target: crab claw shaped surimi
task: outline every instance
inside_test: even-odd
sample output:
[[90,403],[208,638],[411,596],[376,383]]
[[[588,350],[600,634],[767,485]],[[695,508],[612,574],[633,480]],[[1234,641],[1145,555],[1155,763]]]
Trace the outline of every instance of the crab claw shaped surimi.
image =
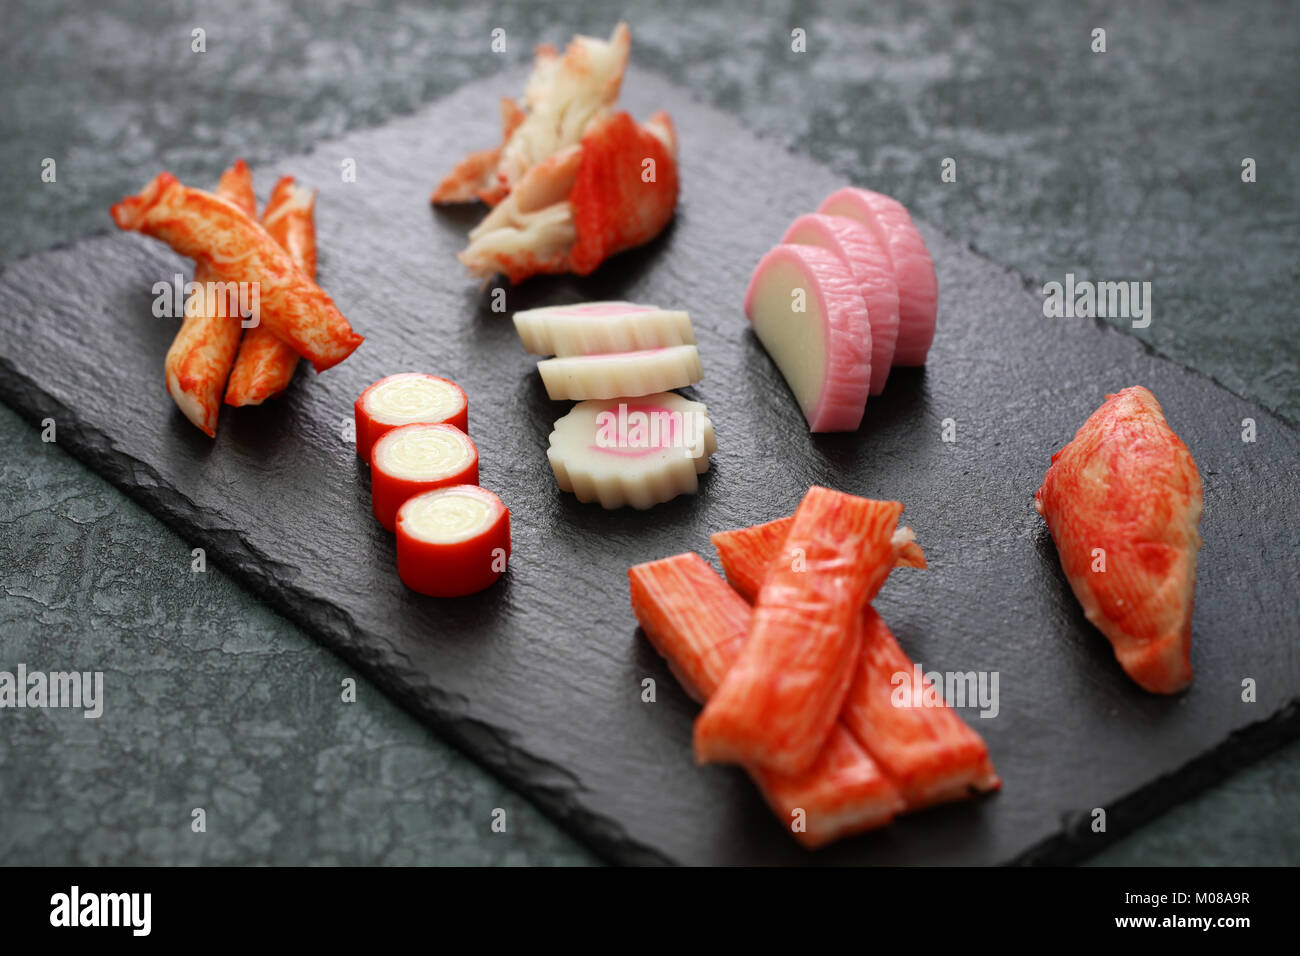
[[670,117],[661,111],[642,124],[637,124],[626,111],[601,118],[590,126],[579,144],[562,149],[531,168],[510,193],[469,235],[470,245],[458,255],[474,276],[484,279],[503,272],[514,284],[536,274],[571,272],[582,276],[591,273],[609,256],[648,242],[661,232],[674,215],[678,194],[677,139]]
[[1202,497],[1202,483],[1190,451],[1168,425],[1152,392],[1138,385],[1109,396],[1080,428],[1071,442],[1054,455],[1034,505],[1045,518],[1059,553],[1063,570],[1089,621],[1109,639],[1121,666],[1143,688],[1154,693],[1174,693],[1186,687],[1193,678],[1189,655]]
[[503,143],[499,147],[470,154],[434,189],[433,203],[467,202],[478,198],[493,205],[502,200],[534,166],[582,139],[592,121],[611,110],[618,97],[630,47],[630,31],[625,23],[619,23],[608,41],[580,35],[573,38],[562,57],[549,44],[537,48],[534,69],[525,88],[526,113],[510,100],[503,101]]

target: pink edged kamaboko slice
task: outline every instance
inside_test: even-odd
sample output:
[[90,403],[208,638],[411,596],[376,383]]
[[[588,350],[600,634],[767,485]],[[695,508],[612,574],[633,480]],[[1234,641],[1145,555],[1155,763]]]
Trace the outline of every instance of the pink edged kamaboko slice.
[[870,395],[879,395],[884,389],[893,361],[899,326],[899,297],[890,254],[866,226],[844,217],[810,214],[795,220],[780,241],[784,244],[817,246],[834,252],[847,262],[857,281],[867,309],[871,332],[871,366]]
[[354,404],[356,451],[363,460],[369,461],[374,443],[387,432],[399,426],[416,423],[452,425],[464,432],[468,431],[467,398],[463,390],[452,381],[424,373],[398,373],[379,380],[364,390]]
[[396,524],[398,573],[403,583],[414,591],[434,597],[456,597],[478,592],[493,584],[506,569],[511,549],[510,513],[495,494],[474,484],[445,487],[422,493],[406,500],[397,513]]
[[399,507],[408,499],[419,493],[441,487],[478,483],[478,454],[475,445],[463,431],[449,424],[417,424],[398,426],[384,434],[374,445],[371,456],[372,507],[376,520],[389,531],[393,531]]
[[656,307],[625,302],[607,301],[541,308],[517,312],[513,318],[516,329],[526,350],[532,354],[566,356],[624,352],[695,344],[696,340],[688,313],[680,310],[664,310]]
[[553,400],[583,400],[641,396],[688,386],[701,380],[703,372],[697,348],[693,344],[674,347],[602,354],[556,357],[538,362],[538,368],[549,397]]
[[575,494],[581,502],[598,502],[607,509],[629,506],[642,510],[698,489],[698,475],[704,473],[717,446],[713,427],[703,403],[690,401],[673,392],[640,397],[582,401],[556,423],[549,442],[548,457],[560,489]]
[[813,432],[857,430],[862,418],[871,381],[871,335],[868,314],[857,280],[847,264],[834,252],[810,245],[779,245],[767,253],[755,268],[745,297],[745,311],[755,332],[785,378]]
[[830,195],[816,211],[821,214],[844,217],[856,221],[872,230],[877,240],[889,250],[898,290],[900,324],[893,362],[894,366],[919,366],[924,364],[935,333],[938,291],[934,265],[925,243],[905,207],[892,197],[860,188],[846,187]]

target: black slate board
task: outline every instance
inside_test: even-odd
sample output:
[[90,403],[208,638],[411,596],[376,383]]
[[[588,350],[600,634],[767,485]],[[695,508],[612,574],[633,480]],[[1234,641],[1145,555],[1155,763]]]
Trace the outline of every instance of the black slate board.
[[[548,401],[507,317],[491,313],[489,293],[464,277],[453,255],[480,211],[432,212],[425,201],[434,179],[465,151],[494,141],[497,97],[520,89],[521,73],[474,84],[408,118],[328,144],[257,174],[262,195],[282,172],[319,186],[320,280],[368,341],[348,362],[318,378],[304,371],[285,397],[265,408],[225,412],[215,444],[188,425],[165,397],[160,369],[174,323],[151,316],[152,285],[189,266],[141,236],[106,235],[16,263],[0,274],[0,396],[32,420],[57,419],[58,444],[109,478],[440,731],[522,790],[612,861],[754,863],[802,862],[979,863],[1064,860],[1086,854],[1252,755],[1300,732],[1296,480],[1300,433],[1287,422],[1095,321],[1048,319],[1023,279],[922,223],[940,277],[940,328],[927,369],[896,373],[857,434],[813,437],[739,311],[749,269],[791,220],[841,184],[829,170],[763,141],[662,78],[631,70],[622,101],[639,116],[666,107],[681,133],[684,194],[675,225],[650,247],[618,258],[587,279],[541,279],[507,291],[510,310],[579,299],[626,298],[692,310],[707,378],[691,393],[708,404],[721,445],[700,493],[643,513],[586,507],[556,489],[544,457],[550,425],[569,405]],[[708,533],[789,514],[810,483],[903,501],[932,567],[893,576],[876,603],[909,652],[928,669],[998,671],[1001,711],[994,720],[963,712],[987,739],[1005,790],[976,802],[933,810],[813,855],[800,850],[772,819],[744,776],[732,768],[695,768],[689,745],[694,708],[637,631],[626,598],[626,566],[692,548],[712,558]],[[1127,680],[1072,598],[1032,498],[1050,457],[1108,392],[1137,382],[1151,387],[1199,462],[1206,489],[1191,690],[1173,699],[1148,696]],[[392,539],[371,520],[368,476],[339,431],[360,388],[384,374],[411,368],[446,374],[465,386],[485,484],[513,509],[514,552],[507,580],[475,598],[439,602],[405,592],[395,574]],[[1089,831],[1092,807],[1109,809],[1107,834]],[[658,703],[640,702],[643,677],[658,680]],[[957,442],[939,440],[943,419],[956,419]],[[1245,417],[1257,421],[1258,442],[1240,440]],[[341,182],[340,163],[356,160],[357,182]],[[1242,679],[1258,682],[1256,702],[1241,701]]]

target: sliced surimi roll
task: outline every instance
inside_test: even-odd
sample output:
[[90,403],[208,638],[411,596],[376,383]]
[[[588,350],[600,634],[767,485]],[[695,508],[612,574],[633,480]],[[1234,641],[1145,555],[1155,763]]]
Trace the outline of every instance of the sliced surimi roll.
[[888,247],[898,288],[900,321],[898,341],[895,349],[894,364],[904,366],[923,365],[934,336],[937,310],[937,280],[932,260],[923,240],[904,206],[890,197],[864,189],[846,187],[830,195],[818,209],[818,213],[850,218],[872,229],[878,241]]
[[424,373],[398,373],[379,380],[364,390],[354,404],[357,454],[368,462],[373,444],[386,432],[398,426],[412,423],[449,424],[467,432],[467,397],[458,385],[448,380]]
[[628,352],[559,357],[543,360],[537,365],[549,397],[553,400],[582,400],[640,396],[687,386],[701,380],[703,373],[697,348],[692,344],[670,347]]
[[620,352],[696,344],[689,313],[624,302],[592,302],[588,303],[543,308],[517,312],[513,318],[516,329],[526,350],[532,354],[565,356]]
[[396,524],[398,573],[404,584],[417,592],[436,597],[462,596],[480,591],[494,583],[506,569],[511,547],[509,511],[495,494],[475,484],[452,486],[422,493],[406,500],[397,513]]
[[759,339],[782,373],[814,432],[855,430],[861,421],[868,395],[871,373],[871,334],[866,306],[851,268],[836,254],[813,245],[779,245],[767,253],[755,268],[746,294],[745,311]]
[[581,502],[597,501],[607,509],[629,505],[642,510],[698,488],[698,475],[708,470],[710,456],[716,451],[716,437],[704,403],[690,401],[673,392],[641,397],[583,401],[555,423],[547,455],[560,489],[575,494]]
[[392,531],[398,509],[406,499],[422,492],[449,485],[476,484],[478,480],[478,455],[475,445],[463,431],[451,425],[418,423],[399,426],[385,433],[374,445],[371,456],[372,506],[375,517],[386,530]]
[[859,285],[867,310],[871,331],[871,368],[870,395],[878,395],[883,391],[893,360],[899,325],[899,299],[890,254],[866,226],[845,217],[810,214],[797,218],[780,241],[786,244],[818,246],[834,252],[847,262]]

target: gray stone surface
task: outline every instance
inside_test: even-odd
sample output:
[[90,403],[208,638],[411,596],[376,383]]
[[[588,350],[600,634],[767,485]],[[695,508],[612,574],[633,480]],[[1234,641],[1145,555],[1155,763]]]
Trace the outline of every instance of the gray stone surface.
[[[1297,256],[1295,93],[1300,76],[1295,7],[1149,4],[1128,12],[1103,4],[1016,4],[972,14],[949,4],[718,10],[668,3],[631,14],[637,61],[674,74],[763,132],[827,161],[846,176],[903,197],[920,215],[1033,278],[1151,279],[1157,300],[1149,343],[1292,418],[1300,417],[1296,325],[1291,299]],[[4,662],[64,659],[120,678],[120,713],[96,722],[61,712],[4,714],[19,730],[0,735],[0,862],[198,861],[578,862],[589,855],[364,685],[354,706],[337,699],[344,666],[212,570],[190,576],[186,545],[4,410],[0,417],[6,496],[0,516],[0,630]],[[233,154],[266,161],[347,129],[374,124],[525,56],[533,41],[608,29],[614,18],[599,4],[533,5],[511,12],[376,3],[365,9],[269,2],[236,16],[187,4],[148,10],[139,4],[31,5],[8,10],[0,48],[4,103],[0,121],[0,198],[7,212],[0,257],[6,260],[107,227],[106,205],[165,166],[194,181],[212,179]],[[1296,862],[1300,748],[1292,746],[1107,851],[1097,861],[1172,863]],[[511,40],[505,59],[486,52],[488,31],[501,25]],[[496,806],[510,810],[508,834],[491,834],[488,816]],[[208,834],[189,833],[191,807],[208,809]],[[1259,183],[1240,183],[1241,157],[1258,160]],[[56,157],[60,181],[41,185],[40,160]],[[807,29],[809,53],[789,52],[791,28]],[[1092,27],[1107,29],[1107,54],[1087,50]],[[940,183],[939,161],[957,158],[958,183]],[[189,52],[190,29],[207,29],[208,53]]]

